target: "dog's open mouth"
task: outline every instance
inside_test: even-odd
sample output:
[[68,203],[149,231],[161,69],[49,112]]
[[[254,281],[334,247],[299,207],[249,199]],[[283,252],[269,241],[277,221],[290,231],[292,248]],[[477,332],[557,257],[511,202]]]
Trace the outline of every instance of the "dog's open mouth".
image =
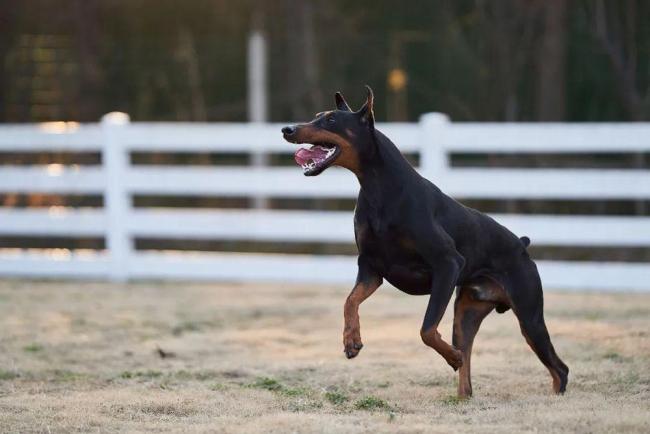
[[295,152],[294,158],[297,164],[303,168],[304,175],[309,176],[317,175],[329,166],[338,156],[340,152],[340,148],[336,145],[331,143],[316,143],[312,145],[307,143],[307,147],[302,147]]

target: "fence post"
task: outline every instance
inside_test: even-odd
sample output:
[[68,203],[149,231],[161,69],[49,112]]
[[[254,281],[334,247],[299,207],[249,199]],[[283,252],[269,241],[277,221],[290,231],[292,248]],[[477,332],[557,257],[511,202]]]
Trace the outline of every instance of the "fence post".
[[106,240],[106,248],[110,259],[109,277],[112,281],[121,282],[128,280],[129,274],[128,263],[132,248],[131,242],[126,226],[130,204],[130,198],[125,185],[125,178],[129,162],[129,156],[128,151],[122,139],[122,133],[129,123],[130,119],[128,114],[119,112],[112,112],[102,116],[101,123],[103,136],[102,151],[102,162],[106,179],[104,202],[107,223]]
[[420,117],[421,135],[421,143],[420,164],[422,175],[430,179],[434,182],[438,180],[443,180],[444,172],[449,169],[450,164],[447,150],[446,133],[450,123],[448,116],[443,113],[425,113]]
[[[265,35],[259,28],[261,16],[253,18],[253,25],[256,26],[250,34],[248,42],[248,63],[247,67],[248,75],[248,121],[253,125],[264,125],[268,120],[268,111],[267,104],[268,96],[267,73],[267,41]],[[251,156],[251,165],[255,168],[263,168],[268,166],[268,157],[266,153],[262,148],[262,141],[266,139],[263,135],[256,139]],[[268,207],[268,198],[257,195],[253,199],[253,206],[257,209],[264,209]]]

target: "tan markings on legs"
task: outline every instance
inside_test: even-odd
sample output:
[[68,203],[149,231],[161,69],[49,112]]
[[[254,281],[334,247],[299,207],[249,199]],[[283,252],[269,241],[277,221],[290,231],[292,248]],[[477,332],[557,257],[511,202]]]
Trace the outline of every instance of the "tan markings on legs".
[[455,304],[454,313],[454,326],[453,344],[458,347],[462,354],[462,365],[459,371],[458,396],[461,398],[468,398],[472,395],[471,372],[471,354],[474,339],[482,321],[494,308],[496,304],[492,302],[487,302],[474,299],[473,295],[475,288],[461,288]]
[[549,370],[553,379],[553,387],[554,393],[558,394],[562,393],[560,391],[560,387],[561,381],[559,375],[554,371],[550,369]]
[[[547,368],[552,378],[553,384],[553,390],[555,394],[560,394],[560,389],[561,381],[558,373],[554,370],[552,366],[547,366],[549,365],[544,364]],[[522,328],[522,334],[528,344],[535,353],[536,351],[535,346],[530,338]]]
[[355,357],[363,346],[361,341],[360,330],[359,315],[358,310],[361,303],[375,292],[381,283],[378,279],[370,282],[360,282],[356,284],[346,300],[344,307],[344,324],[343,341],[345,354],[349,358]]
[[421,330],[421,337],[423,342],[428,346],[432,348],[440,354],[455,371],[462,365],[462,357],[461,352],[444,341],[441,336],[436,327],[435,326],[427,330]]

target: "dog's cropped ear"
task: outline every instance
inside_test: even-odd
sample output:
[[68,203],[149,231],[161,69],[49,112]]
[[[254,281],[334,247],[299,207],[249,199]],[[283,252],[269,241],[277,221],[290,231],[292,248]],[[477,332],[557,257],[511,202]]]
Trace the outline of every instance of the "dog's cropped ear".
[[521,242],[524,246],[526,248],[530,245],[531,241],[529,237],[525,236],[520,237],[520,239]]
[[370,130],[374,130],[374,109],[373,111],[374,103],[374,95],[372,89],[366,84],[367,95],[367,99],[365,103],[357,113],[360,115],[361,121],[367,124]]
[[352,111],[351,109],[340,92],[336,92],[335,95],[336,106],[338,110],[350,112]]

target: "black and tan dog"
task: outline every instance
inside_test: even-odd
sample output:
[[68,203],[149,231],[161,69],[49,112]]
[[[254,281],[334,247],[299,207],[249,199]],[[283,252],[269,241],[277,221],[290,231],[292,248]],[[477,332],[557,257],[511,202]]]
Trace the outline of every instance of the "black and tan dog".
[[[362,348],[358,311],[359,305],[375,291],[385,279],[397,288],[411,295],[428,295],[429,299],[420,334],[424,343],[437,351],[455,370],[460,369],[458,391],[460,397],[471,397],[470,360],[473,341],[483,319],[494,309],[501,313],[511,308],[519,320],[521,330],[529,345],[552,374],[554,392],[565,392],[568,376],[568,368],[557,355],[552,344],[544,321],[542,286],[536,266],[526,251],[530,240],[525,237],[519,238],[485,214],[462,205],[443,193],[433,184],[418,174],[391,141],[375,128],[372,90],[368,87],[367,101],[359,111],[352,111],[340,93],[335,94],[337,110],[319,113],[311,122],[282,128],[286,141],[299,144],[306,143],[313,146],[300,148],[295,154],[295,160],[303,169],[306,176],[318,175],[331,165],[343,166],[355,173],[361,186],[354,217],[355,236],[359,254],[357,281],[345,303],[344,351],[348,358],[355,357]],[[445,342],[437,330],[455,287],[458,288],[454,311],[453,346]]]

